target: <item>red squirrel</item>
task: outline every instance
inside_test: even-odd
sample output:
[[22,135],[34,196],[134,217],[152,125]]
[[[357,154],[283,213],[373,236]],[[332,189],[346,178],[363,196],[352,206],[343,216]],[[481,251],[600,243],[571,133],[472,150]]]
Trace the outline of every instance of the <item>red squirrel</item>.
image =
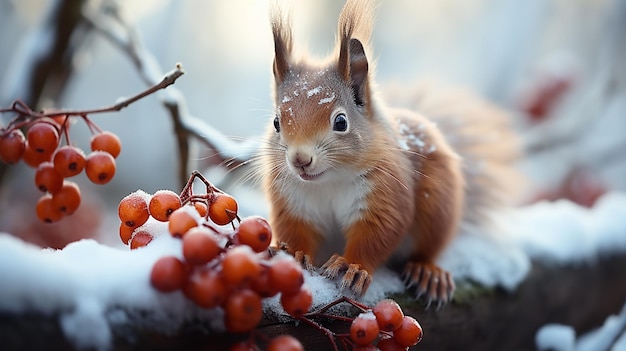
[[[360,296],[366,292],[375,270],[393,257],[402,260],[406,284],[430,302],[445,303],[452,298],[455,286],[452,276],[434,262],[457,233],[461,222],[480,224],[486,221],[485,210],[497,203],[498,175],[505,174],[515,149],[505,140],[511,136],[505,125],[505,120],[496,109],[472,97],[458,95],[460,100],[433,97],[418,91],[414,96],[399,89],[390,96],[397,99],[405,98],[418,107],[423,102],[423,111],[389,108],[375,83],[370,43],[374,3],[364,0],[348,0],[339,17],[336,51],[324,61],[295,56],[293,49],[291,28],[279,9],[274,8],[270,14],[275,50],[273,63],[275,115],[261,156],[263,187],[270,204],[269,219],[277,246],[280,242],[303,263],[313,262],[324,276],[341,279],[341,288]],[[489,134],[492,127],[497,133],[497,150],[480,142],[477,133]],[[473,125],[463,130],[455,126],[453,116]],[[466,167],[465,162],[483,162],[481,167]],[[429,110],[436,115],[434,120],[422,113]],[[446,135],[446,128],[457,135]],[[445,123],[443,129],[433,121]]]

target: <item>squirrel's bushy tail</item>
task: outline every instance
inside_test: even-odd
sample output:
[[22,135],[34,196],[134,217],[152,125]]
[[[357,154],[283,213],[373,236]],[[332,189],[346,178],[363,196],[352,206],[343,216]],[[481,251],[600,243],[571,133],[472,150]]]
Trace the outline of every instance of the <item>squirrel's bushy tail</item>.
[[428,83],[413,86],[409,89],[392,86],[387,89],[386,99],[390,106],[408,108],[421,114],[437,124],[451,146],[462,159],[466,188],[466,196],[462,228],[472,230],[469,226],[482,231],[491,223],[491,216],[497,211],[514,205],[518,202],[524,182],[520,172],[516,168],[516,163],[521,156],[519,139],[512,126],[511,119],[504,110],[466,90]]

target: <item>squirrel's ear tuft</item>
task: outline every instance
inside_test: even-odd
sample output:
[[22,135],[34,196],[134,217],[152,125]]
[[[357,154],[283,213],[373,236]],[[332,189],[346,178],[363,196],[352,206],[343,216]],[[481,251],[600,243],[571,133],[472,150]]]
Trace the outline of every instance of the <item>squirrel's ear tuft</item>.
[[275,50],[275,56],[273,66],[273,72],[277,83],[283,82],[290,69],[290,63],[293,44],[292,41],[292,35],[289,21],[285,19],[281,10],[276,5],[271,9],[270,18],[273,35]]
[[368,98],[368,74],[370,67],[366,55],[366,51],[365,46],[369,48],[370,44],[371,33],[373,25],[373,14],[374,6],[372,1],[362,0],[348,0],[344,6],[339,17],[338,30],[338,57],[337,68],[340,75],[353,89],[355,103],[360,106],[366,105]]

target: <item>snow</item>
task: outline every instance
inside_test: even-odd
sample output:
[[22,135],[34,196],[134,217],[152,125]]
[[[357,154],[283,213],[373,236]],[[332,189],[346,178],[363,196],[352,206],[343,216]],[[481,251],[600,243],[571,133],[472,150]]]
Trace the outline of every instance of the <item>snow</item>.
[[336,97],[334,92],[333,92],[329,95],[327,94],[328,96],[319,100],[318,105],[321,105],[325,104],[330,103],[335,100]]
[[535,343],[539,351],[545,350],[564,351],[596,351],[600,350],[615,351],[622,351],[626,350],[626,303],[620,314],[609,316],[601,327],[595,330],[583,335],[576,339],[574,328],[565,325],[549,324],[542,327],[537,333],[535,339]]
[[568,351],[573,351],[575,343],[575,331],[571,327],[559,324],[547,324],[538,331],[535,338],[535,344],[539,350]]
[[320,93],[321,93],[322,89],[321,85],[307,91],[307,98],[309,98]]
[[[0,281],[9,283],[0,285],[0,311],[14,313],[34,311],[47,315],[59,315],[62,328],[66,336],[80,348],[107,349],[110,345],[113,326],[137,321],[166,332],[174,330],[187,320],[198,319],[213,323],[214,329],[221,330],[220,310],[206,310],[196,307],[179,292],[167,294],[156,292],[149,284],[149,273],[155,261],[165,255],[181,256],[181,241],[167,235],[167,226],[153,221],[145,224],[158,236],[146,247],[131,251],[126,248],[109,247],[90,239],[72,243],[61,250],[40,249],[8,234],[0,234],[0,267]],[[451,271],[458,280],[468,279],[488,286],[501,286],[512,290],[524,279],[530,267],[530,259],[565,264],[592,260],[604,254],[626,251],[626,193],[609,193],[599,200],[596,206],[590,209],[583,208],[566,201],[537,203],[502,215],[502,219],[515,220],[515,225],[506,226],[515,230],[497,236],[481,235],[475,228],[464,227],[463,232],[451,245],[440,260],[440,264]],[[362,301],[370,305],[390,294],[404,290],[397,274],[381,268],[375,275],[371,286]],[[316,274],[307,273],[304,280],[314,295],[314,306],[319,306],[335,299],[342,294],[337,287],[337,282],[328,280]],[[602,329],[579,339],[577,348],[601,338],[606,341],[606,333],[615,333],[626,321],[626,306],[620,317],[610,318]],[[570,332],[564,327],[546,326],[537,336],[537,342],[543,345],[553,345],[554,340],[570,340]],[[278,297],[265,300],[265,307],[268,313],[287,319],[283,314]]]

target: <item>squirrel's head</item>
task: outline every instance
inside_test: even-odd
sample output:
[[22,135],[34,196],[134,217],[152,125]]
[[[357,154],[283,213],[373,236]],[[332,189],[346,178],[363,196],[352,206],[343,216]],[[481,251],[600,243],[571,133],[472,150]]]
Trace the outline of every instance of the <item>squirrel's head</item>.
[[370,83],[371,66],[366,54],[372,23],[372,5],[367,1],[349,0],[340,14],[337,48],[332,56],[322,63],[293,58],[293,46],[290,26],[284,20],[279,11],[273,11],[271,18],[275,49],[275,56],[273,65],[275,110],[271,140],[273,145],[280,145],[275,154],[276,162],[283,162],[292,174],[305,181],[319,181],[333,177],[352,174],[363,169],[361,162],[368,151],[369,142],[374,138],[376,125]]

